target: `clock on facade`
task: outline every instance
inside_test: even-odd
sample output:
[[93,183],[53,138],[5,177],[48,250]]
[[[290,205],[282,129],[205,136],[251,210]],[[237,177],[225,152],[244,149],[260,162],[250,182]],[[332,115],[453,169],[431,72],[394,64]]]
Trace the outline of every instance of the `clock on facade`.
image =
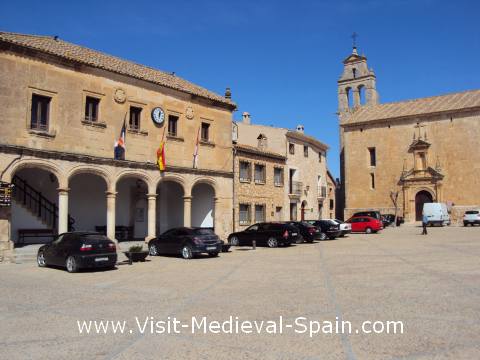
[[152,109],[152,114],[151,112],[152,119],[156,124],[160,125],[164,122],[165,116],[165,114],[162,108],[158,107],[156,107]]

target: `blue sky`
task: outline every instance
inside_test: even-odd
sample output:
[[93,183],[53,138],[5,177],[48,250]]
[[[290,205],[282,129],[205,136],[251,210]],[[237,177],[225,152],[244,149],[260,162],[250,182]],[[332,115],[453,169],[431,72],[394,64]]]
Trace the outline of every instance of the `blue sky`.
[[390,0],[286,1],[220,1],[142,1],[84,1],[79,2],[61,1],[3,1],[0,16],[0,30],[58,36],[63,39],[157,68],[166,71],[175,71],[177,75],[221,94],[227,86],[232,87],[232,94],[239,107],[234,117],[239,120],[243,111],[250,112],[254,123],[293,128],[301,122],[307,133],[330,145],[328,162],[335,177],[339,174],[336,82],[342,70],[342,61],[351,51],[351,32],[357,31],[359,52],[366,54],[370,66],[375,70],[381,103],[480,88],[480,50],[479,1]]

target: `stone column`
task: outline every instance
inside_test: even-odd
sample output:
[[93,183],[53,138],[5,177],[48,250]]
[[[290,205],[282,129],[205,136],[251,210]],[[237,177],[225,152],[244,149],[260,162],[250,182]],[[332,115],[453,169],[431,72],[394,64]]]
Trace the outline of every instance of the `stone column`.
[[58,197],[59,195],[58,202],[58,233],[60,234],[68,231],[68,211],[69,205],[68,207],[69,188],[58,188]]
[[220,213],[219,209],[220,199],[217,197],[215,197],[214,200],[213,219],[213,224],[215,232],[217,235],[221,236],[220,231],[220,222],[221,224]]
[[147,242],[155,238],[156,238],[156,202],[157,194],[147,194],[148,202],[148,231],[147,238],[144,240]]
[[111,239],[112,240],[116,240],[115,237],[115,221],[116,213],[115,215],[116,209],[115,204],[116,196],[116,192],[108,191],[106,192],[107,204],[107,237]]
[[360,106],[360,93],[359,89],[352,89],[353,97],[353,106],[354,108]]
[[184,203],[184,226],[186,227],[190,227],[191,225],[191,210],[192,196],[185,196],[183,197]]

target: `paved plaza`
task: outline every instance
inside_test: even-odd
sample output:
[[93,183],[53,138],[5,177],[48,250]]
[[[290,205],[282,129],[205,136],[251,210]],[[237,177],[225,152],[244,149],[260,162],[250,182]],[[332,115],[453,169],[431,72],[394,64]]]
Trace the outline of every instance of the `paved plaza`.
[[[112,271],[91,271],[72,274],[56,269],[41,269],[32,263],[0,265],[0,358],[7,359],[438,359],[480,359],[480,228],[462,227],[430,228],[428,236],[420,236],[421,229],[413,226],[404,226],[373,235],[355,234],[342,239],[275,249],[238,248],[217,258],[201,258],[189,261],[173,257],[157,257],[148,262],[121,266]],[[300,317],[313,321],[349,320],[355,330],[365,321],[403,321],[404,334],[321,334],[297,333],[286,327],[282,333],[238,334],[192,333],[187,327],[178,334],[160,334],[150,332],[151,323],[175,318],[187,325],[193,319],[224,322],[231,316],[242,321],[279,321],[280,316],[285,323],[292,323]],[[123,334],[79,334],[78,320],[126,320],[130,330]],[[139,331],[138,320],[143,327],[146,320],[153,320],[147,322],[143,334]]]

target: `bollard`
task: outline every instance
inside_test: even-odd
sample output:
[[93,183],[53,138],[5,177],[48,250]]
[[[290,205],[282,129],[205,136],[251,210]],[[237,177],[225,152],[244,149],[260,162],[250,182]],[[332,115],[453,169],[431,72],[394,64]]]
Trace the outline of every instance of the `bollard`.
[[252,249],[255,250],[256,250],[256,240],[253,240],[252,243]]

